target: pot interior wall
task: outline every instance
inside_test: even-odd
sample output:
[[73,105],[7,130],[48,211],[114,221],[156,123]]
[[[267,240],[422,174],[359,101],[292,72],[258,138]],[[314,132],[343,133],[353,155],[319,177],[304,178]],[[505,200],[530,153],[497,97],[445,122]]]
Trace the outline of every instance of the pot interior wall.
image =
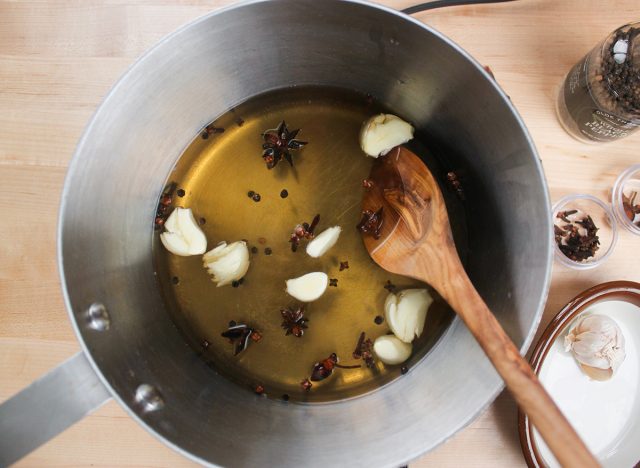
[[[398,465],[436,446],[472,420],[498,392],[502,383],[464,326],[457,319],[426,359],[403,378],[371,394],[353,400],[323,405],[295,405],[260,399],[217,376],[188,348],[166,313],[152,272],[151,229],[158,193],[179,155],[199,128],[251,96],[284,86],[329,85],[370,93],[413,123],[443,167],[460,172],[465,184],[469,238],[468,271],[477,288],[517,345],[526,348],[537,325],[547,292],[550,263],[550,220],[546,187],[537,156],[525,130],[508,101],[477,64],[439,34],[403,16],[373,5],[334,0],[277,0],[245,4],[204,17],[161,42],[127,72],[96,113],[77,149],[65,186],[60,227],[61,266],[69,307],[81,338],[106,381],[132,413],[164,440],[206,462],[229,466],[270,464],[276,465]],[[145,413],[135,402],[135,390],[142,382],[156,386],[166,404],[162,410]],[[85,312],[92,303],[103,303],[110,314],[111,328],[103,333],[85,327]]]

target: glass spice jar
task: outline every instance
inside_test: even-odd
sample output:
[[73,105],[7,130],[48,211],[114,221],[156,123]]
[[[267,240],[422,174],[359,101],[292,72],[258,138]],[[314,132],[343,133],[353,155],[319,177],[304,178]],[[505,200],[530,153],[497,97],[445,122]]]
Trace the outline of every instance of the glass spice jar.
[[640,21],[622,26],[612,33],[571,69],[560,89],[557,100],[557,112],[560,123],[568,133],[579,140],[592,143],[614,141],[629,135],[640,127]]

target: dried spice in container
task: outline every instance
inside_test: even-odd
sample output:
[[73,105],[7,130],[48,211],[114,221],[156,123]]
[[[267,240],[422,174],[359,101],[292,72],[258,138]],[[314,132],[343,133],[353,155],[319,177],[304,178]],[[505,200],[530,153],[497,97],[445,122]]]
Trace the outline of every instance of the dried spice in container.
[[640,228],[640,200],[638,196],[638,192],[633,191],[628,196],[623,194],[623,207],[626,217],[634,224]]
[[555,241],[558,247],[563,254],[570,259],[577,262],[582,262],[594,257],[600,246],[600,241],[597,233],[599,229],[595,224],[591,216],[576,209],[560,211],[556,214],[556,221],[554,224],[554,231]]
[[640,22],[620,27],[597,46],[569,72],[560,90],[557,102],[557,111],[560,122],[568,133],[577,139],[588,142],[607,142],[622,138],[636,131],[640,126]]

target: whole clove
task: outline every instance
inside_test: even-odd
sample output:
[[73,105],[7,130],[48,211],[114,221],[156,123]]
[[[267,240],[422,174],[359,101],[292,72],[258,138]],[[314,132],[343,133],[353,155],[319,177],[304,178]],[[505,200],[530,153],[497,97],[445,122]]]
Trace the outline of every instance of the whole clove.
[[556,213],[556,218],[564,222],[563,223],[554,225],[554,235],[556,243],[561,252],[568,258],[577,262],[582,262],[594,257],[599,248],[600,244],[599,237],[597,233],[599,229],[595,224],[591,216],[582,213],[577,210],[567,210]]

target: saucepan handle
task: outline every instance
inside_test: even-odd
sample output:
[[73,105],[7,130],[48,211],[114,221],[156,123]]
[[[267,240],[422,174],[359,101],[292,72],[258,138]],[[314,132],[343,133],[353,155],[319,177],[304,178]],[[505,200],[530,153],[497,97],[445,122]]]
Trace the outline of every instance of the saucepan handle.
[[408,14],[412,14],[427,10],[450,6],[454,6],[475,4],[496,3],[500,3],[504,2],[515,1],[516,0],[433,0],[427,2],[416,5],[402,10],[402,12]]
[[75,355],[0,405],[0,467],[5,467],[15,462],[90,413],[99,407],[111,398],[111,394],[100,380],[83,352],[79,352]]

